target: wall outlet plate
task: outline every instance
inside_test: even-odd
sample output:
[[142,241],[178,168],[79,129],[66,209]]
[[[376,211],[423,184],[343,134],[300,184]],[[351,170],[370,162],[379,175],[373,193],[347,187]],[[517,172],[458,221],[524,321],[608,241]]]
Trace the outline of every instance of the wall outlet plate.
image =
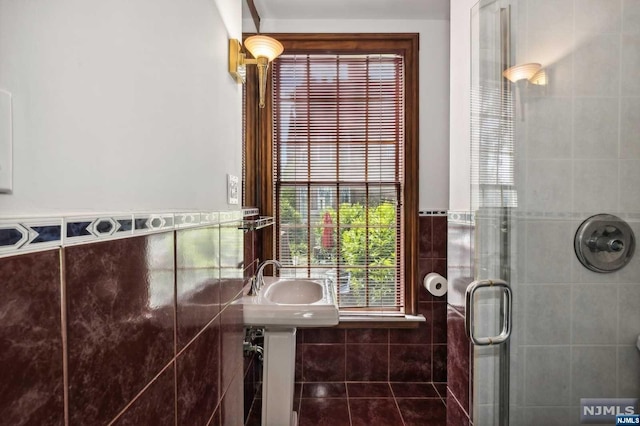
[[227,173],[227,188],[228,204],[233,205],[239,205],[239,178],[236,176]]
[[12,169],[13,165],[12,150],[12,138],[13,134],[12,127],[12,94],[4,90],[0,89],[0,193],[12,193]]

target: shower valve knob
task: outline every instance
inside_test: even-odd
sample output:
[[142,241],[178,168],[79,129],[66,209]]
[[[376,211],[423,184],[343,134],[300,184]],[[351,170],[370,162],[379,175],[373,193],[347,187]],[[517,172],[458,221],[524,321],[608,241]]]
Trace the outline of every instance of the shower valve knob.
[[602,251],[609,252],[621,252],[624,248],[624,243],[622,240],[615,238],[611,238],[607,236],[602,236],[598,237],[594,237],[589,240],[588,245],[592,252]]
[[624,245],[623,241],[619,240],[610,240],[608,244],[608,248],[613,252],[618,252],[623,250],[624,249]]
[[574,249],[579,260],[584,266],[592,271],[601,273],[612,272],[622,268],[629,262],[633,255],[635,247],[635,237],[633,231],[627,222],[613,215],[607,214],[599,214],[588,218],[579,226],[574,239]]

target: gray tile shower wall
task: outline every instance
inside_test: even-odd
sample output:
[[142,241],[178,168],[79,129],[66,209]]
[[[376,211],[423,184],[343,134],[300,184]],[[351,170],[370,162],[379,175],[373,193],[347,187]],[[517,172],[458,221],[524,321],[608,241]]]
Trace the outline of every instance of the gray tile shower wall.
[[[3,349],[0,356],[0,419],[8,424],[73,425],[96,424],[141,425],[240,425],[244,424],[243,401],[242,317],[241,306],[230,303],[240,295],[244,284],[243,233],[237,221],[224,224],[151,231],[147,233],[102,241],[97,238],[78,244],[29,253],[10,255],[0,258],[3,298],[0,302],[0,339]],[[221,245],[225,247],[225,255],[221,256]]]

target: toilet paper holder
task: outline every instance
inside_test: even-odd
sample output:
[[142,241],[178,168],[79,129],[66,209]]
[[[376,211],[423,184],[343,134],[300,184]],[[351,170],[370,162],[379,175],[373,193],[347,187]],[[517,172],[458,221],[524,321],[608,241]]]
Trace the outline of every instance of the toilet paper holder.
[[446,278],[439,274],[434,272],[431,272],[424,277],[423,281],[423,285],[427,290],[430,293],[434,296],[439,297],[443,296],[447,293],[448,287],[448,283]]

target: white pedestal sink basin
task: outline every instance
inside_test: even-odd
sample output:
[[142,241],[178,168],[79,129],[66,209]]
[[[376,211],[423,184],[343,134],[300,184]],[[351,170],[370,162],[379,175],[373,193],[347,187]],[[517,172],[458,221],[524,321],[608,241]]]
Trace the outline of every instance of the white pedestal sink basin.
[[306,305],[316,303],[322,301],[324,294],[324,287],[321,282],[310,280],[286,279],[280,279],[269,285],[264,295],[264,297],[274,303],[281,304]]
[[333,283],[328,280],[265,277],[265,284],[256,296],[244,296],[239,302],[243,304],[244,325],[264,327],[265,331],[264,348],[262,425],[297,426],[297,414],[292,410],[294,389],[296,336],[297,327],[321,327],[337,325],[339,321],[339,316]]
[[339,317],[334,288],[331,281],[323,279],[307,279],[264,277],[265,285],[256,296],[245,296],[241,300],[245,325],[264,327],[273,326],[304,327],[321,327],[338,325]]

